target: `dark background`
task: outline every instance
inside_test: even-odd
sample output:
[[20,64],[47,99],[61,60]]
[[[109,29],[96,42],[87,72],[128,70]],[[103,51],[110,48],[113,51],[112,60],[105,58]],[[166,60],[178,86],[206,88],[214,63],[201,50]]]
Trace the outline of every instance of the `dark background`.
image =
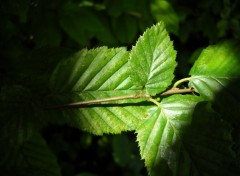
[[[239,39],[240,33],[240,15],[239,11],[240,1],[236,0],[204,0],[200,1],[190,0],[172,0],[166,1],[132,0],[28,0],[1,0],[0,7],[0,73],[1,101],[6,106],[2,106],[2,116],[11,117],[14,124],[16,114],[27,113],[29,118],[33,118],[28,110],[23,112],[24,108],[32,107],[32,102],[40,106],[44,98],[48,93],[48,79],[56,65],[60,60],[83,48],[89,49],[104,45],[111,47],[125,46],[130,50],[140,35],[149,27],[161,20],[165,22],[166,27],[178,53],[177,58],[178,66],[176,70],[176,78],[183,78],[188,76],[188,72],[201,50],[208,45],[216,43],[224,39]],[[62,123],[58,124],[54,123],[50,119],[41,123],[38,127],[51,150],[56,156],[61,169],[62,175],[70,176],[79,174],[79,176],[92,176],[96,175],[103,176],[109,175],[138,176],[148,174],[139,155],[139,151],[133,132],[127,132],[122,135],[114,135],[94,136],[71,127]],[[23,106],[19,108],[19,102]]]

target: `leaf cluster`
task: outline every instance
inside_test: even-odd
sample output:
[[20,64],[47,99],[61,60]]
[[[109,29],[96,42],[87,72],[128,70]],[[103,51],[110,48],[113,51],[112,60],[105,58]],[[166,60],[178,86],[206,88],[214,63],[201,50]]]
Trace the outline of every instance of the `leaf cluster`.
[[[139,158],[143,159],[149,175],[239,175],[239,111],[240,107],[239,82],[239,43],[235,41],[224,41],[196,53],[192,59],[193,67],[189,70],[184,67],[185,71],[189,77],[176,81],[179,76],[173,73],[176,67],[176,52],[166,30],[178,37],[177,42],[193,44],[200,36],[212,42],[229,37],[238,38],[239,28],[238,1],[203,1],[199,2],[183,1],[151,1],[123,0],[122,2],[108,0],[96,2],[90,0],[84,1],[69,0],[65,1],[14,0],[1,2],[0,11],[1,19],[0,46],[1,51],[0,70],[0,105],[1,109],[0,120],[0,143],[1,147],[0,174],[5,175],[70,175],[72,166],[59,162],[55,155],[59,156],[61,152],[71,151],[69,160],[76,160],[75,155],[80,148],[73,145],[73,150],[56,134],[55,144],[58,151],[50,151],[51,142],[44,140],[50,138],[48,133],[42,136],[42,130],[50,124],[62,124],[94,134],[104,136],[97,138],[98,144],[92,142],[93,136],[84,133],[79,143],[84,148],[93,147],[92,151],[98,147],[106,149],[112,148],[114,162],[122,168],[128,167],[129,175],[139,175],[143,166]],[[136,154],[134,147],[125,134],[125,131],[134,132],[140,155]],[[144,30],[145,31],[133,47],[116,47],[120,45],[130,46]],[[106,45],[116,48],[101,47],[94,49],[84,49],[77,52],[75,50],[84,47],[89,48]],[[122,134],[112,136],[109,143],[103,134]],[[166,27],[160,22],[146,30],[155,21],[164,21]],[[70,172],[61,171],[59,163]],[[102,152],[91,153],[94,158]],[[90,175],[86,172],[78,175]],[[203,25],[207,21],[209,26]],[[82,166],[87,164],[81,161]],[[179,68],[183,63],[179,62]]]
[[[207,48],[202,52],[189,73],[190,77],[179,80],[167,91],[172,82],[174,75],[176,53],[162,22],[145,31],[130,52],[123,48],[109,49],[105,47],[89,50],[83,50],[77,53],[72,57],[59,63],[52,76],[50,83],[52,94],[52,101],[61,105],[52,107],[57,111],[61,111],[67,123],[88,132],[99,135],[106,133],[120,133],[128,130],[135,131],[140,151],[141,157],[144,161],[150,175],[205,175],[239,175],[239,169],[236,163],[236,156],[231,148],[233,144],[230,124],[238,123],[238,118],[233,115],[229,119],[229,114],[222,113],[221,109],[233,109],[218,102],[217,96],[224,96],[225,101],[239,107],[238,98],[227,94],[236,94],[228,86],[239,79],[238,57],[238,43],[234,41],[225,41]],[[193,95],[170,95],[177,93],[181,84],[186,81],[190,83],[186,86],[195,91]],[[183,87],[181,93],[190,89]],[[240,108],[235,108],[237,112]]]

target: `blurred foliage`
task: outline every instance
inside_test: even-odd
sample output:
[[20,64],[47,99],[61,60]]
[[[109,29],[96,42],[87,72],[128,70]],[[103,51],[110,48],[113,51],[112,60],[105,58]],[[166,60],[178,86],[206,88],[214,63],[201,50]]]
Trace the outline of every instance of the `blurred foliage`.
[[61,126],[51,125],[44,133],[45,138],[48,142],[50,147],[55,155],[58,156],[58,161],[62,169],[62,175],[86,176],[95,173],[95,175],[107,175],[112,174],[121,176],[144,175],[148,175],[144,167],[144,163],[140,159],[137,143],[134,141],[136,136],[129,132],[119,135],[114,135],[94,136],[90,134],[79,131],[79,129],[75,129],[68,126]]
[[[127,133],[122,136],[115,136],[105,135],[101,137],[89,135],[73,128],[54,124],[48,125],[51,120],[51,115],[41,106],[48,91],[47,83],[52,70],[61,59],[65,58],[77,50],[84,48],[91,48],[103,45],[111,47],[124,46],[131,48],[140,34],[148,27],[160,20],[164,21],[178,52],[178,64],[177,77],[186,76],[190,67],[200,53],[201,48],[224,39],[234,38],[239,40],[240,30],[240,16],[239,12],[240,0],[204,0],[200,1],[188,0],[179,1],[175,0],[147,0],[143,1],[133,0],[27,0],[2,0],[0,4],[0,51],[0,90],[1,124],[4,124],[1,130],[0,140],[1,152],[7,157],[0,160],[0,168],[3,175],[15,175],[5,168],[12,168],[15,162],[10,162],[16,155],[12,158],[5,153],[10,146],[12,153],[24,148],[26,143],[30,142],[39,144],[45,147],[45,153],[49,152],[42,137],[32,138],[37,134],[43,134],[50,148],[57,158],[63,175],[87,176],[102,175],[146,175],[146,171],[143,166],[143,161],[140,161],[139,153],[132,133]],[[15,163],[16,169],[32,169],[36,166],[28,166]],[[29,172],[28,175],[41,175],[41,172]],[[54,155],[50,163],[55,166]],[[4,165],[9,161],[9,166]],[[16,159],[19,163],[23,161]],[[21,171],[18,175],[25,172]]]

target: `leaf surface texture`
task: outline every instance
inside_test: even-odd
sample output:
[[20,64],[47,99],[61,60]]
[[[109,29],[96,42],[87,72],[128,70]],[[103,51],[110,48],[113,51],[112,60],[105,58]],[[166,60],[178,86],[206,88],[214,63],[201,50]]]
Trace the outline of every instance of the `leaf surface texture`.
[[130,53],[130,67],[132,71],[131,78],[134,84],[145,88],[147,93],[154,95],[163,91],[170,85],[174,76],[173,74],[176,64],[175,60],[176,56],[176,52],[174,49],[167,32],[164,27],[163,23],[161,22],[151,28],[147,29],[145,33],[138,40],[136,44],[132,49]]
[[[125,48],[108,49],[107,47],[101,47],[101,48],[90,50],[89,51],[85,50],[81,51],[71,58],[60,63],[53,74],[50,85],[55,95],[55,100],[62,103],[75,102],[87,100],[93,100],[121,96],[132,95],[141,93],[141,89],[133,85],[129,76],[130,72],[128,68],[128,63],[129,55]],[[134,129],[145,115],[146,110],[148,106],[137,105],[130,104],[136,102],[144,100],[124,100],[116,102],[104,103],[100,105],[75,108],[73,109],[64,109],[63,113],[67,120],[74,125],[84,130],[95,134],[110,133],[119,133],[122,131],[130,130]]]

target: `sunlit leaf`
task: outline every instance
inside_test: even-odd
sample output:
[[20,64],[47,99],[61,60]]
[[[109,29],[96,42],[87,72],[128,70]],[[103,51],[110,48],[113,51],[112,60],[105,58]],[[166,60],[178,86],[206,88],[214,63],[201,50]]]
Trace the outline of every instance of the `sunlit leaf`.
[[198,98],[191,96],[185,96],[177,95],[169,98],[165,99],[161,102],[161,107],[155,107],[149,110],[149,117],[137,130],[137,139],[139,143],[141,156],[145,159],[145,163],[151,175],[162,174],[160,175],[168,174],[172,172],[177,173],[178,168],[177,163],[178,157],[180,150],[180,136],[183,131],[191,122],[191,116],[193,112],[194,107],[199,100]]
[[[51,87],[56,103],[67,103],[88,100],[93,100],[105,98],[135,94],[141,93],[141,89],[133,85],[129,76],[128,58],[128,53],[125,48],[109,49],[105,47],[91,50],[84,50],[78,53],[71,58],[60,63],[53,74],[50,83]],[[141,119],[146,115],[144,110],[148,109],[148,106],[142,106],[138,104],[130,104],[137,101],[126,100],[116,102],[93,106],[82,107],[71,109],[64,109],[63,112],[65,119],[73,125],[78,127],[83,130],[91,132],[95,134],[110,133],[120,133],[121,131],[132,130],[138,125],[140,119]]]
[[198,59],[195,63],[190,72],[191,77],[190,84],[192,86],[203,96],[208,99],[213,99],[215,94],[224,89],[229,83],[235,79],[240,77],[240,73],[239,54],[240,56],[239,46],[234,42],[223,42],[217,45],[210,46],[202,52]]
[[237,42],[229,41],[225,41],[213,46],[210,46],[202,52],[192,68],[190,72],[191,77],[189,85],[193,87],[203,97],[207,100],[211,100],[216,106],[220,112],[228,115],[228,120],[239,120],[238,116],[240,108],[240,96],[238,92],[240,75],[240,62],[239,58],[240,54],[239,46],[240,46]]
[[170,85],[172,80],[174,76],[173,74],[176,64],[175,60],[176,54],[167,32],[164,27],[163,23],[161,22],[147,30],[139,39],[136,44],[131,51],[130,56],[130,69],[132,70],[131,79],[133,83],[137,85],[145,88],[147,93],[154,95],[164,90]]

